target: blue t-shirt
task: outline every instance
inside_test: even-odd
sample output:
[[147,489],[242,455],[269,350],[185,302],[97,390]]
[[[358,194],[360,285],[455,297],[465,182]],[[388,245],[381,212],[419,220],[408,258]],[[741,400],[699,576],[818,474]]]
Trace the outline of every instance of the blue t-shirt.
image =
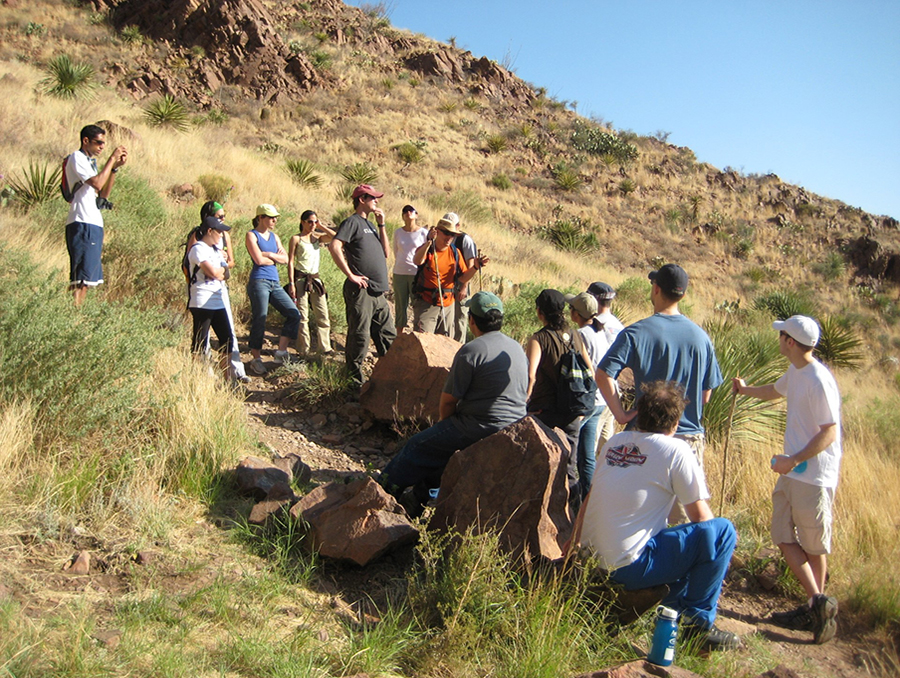
[[621,331],[598,366],[615,380],[623,368],[630,367],[634,374],[636,396],[641,395],[641,384],[659,380],[673,381],[684,386],[688,402],[677,429],[677,434],[694,435],[704,433],[701,423],[703,392],[719,386],[723,379],[711,341],[702,329],[683,315],[656,314],[633,324]]
[[[250,280],[257,279],[273,280],[279,282],[280,280],[277,268],[274,264],[266,265],[259,265],[254,263],[249,278]],[[275,253],[279,250],[275,235],[272,231],[268,231],[269,235],[268,239],[263,238],[257,230],[250,230],[256,239],[260,252]]]

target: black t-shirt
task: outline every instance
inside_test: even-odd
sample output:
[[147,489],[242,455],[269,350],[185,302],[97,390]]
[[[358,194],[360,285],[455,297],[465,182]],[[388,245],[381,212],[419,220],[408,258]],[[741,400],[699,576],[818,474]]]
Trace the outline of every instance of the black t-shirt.
[[370,294],[378,294],[386,292],[389,288],[386,260],[377,227],[360,215],[353,214],[341,223],[334,238],[344,243],[343,251],[349,267],[354,274],[368,277],[368,290]]

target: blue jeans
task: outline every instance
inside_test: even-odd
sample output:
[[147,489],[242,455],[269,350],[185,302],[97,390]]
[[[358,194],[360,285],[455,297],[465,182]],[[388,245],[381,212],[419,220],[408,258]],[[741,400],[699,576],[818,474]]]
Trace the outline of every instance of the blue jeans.
[[280,285],[278,281],[258,278],[249,280],[246,289],[251,305],[252,321],[248,345],[250,349],[260,350],[263,345],[268,308],[270,304],[286,318],[280,334],[296,341],[301,320],[300,312],[294,303]]
[[583,501],[586,497],[590,489],[595,468],[598,430],[601,416],[607,405],[596,405],[593,411],[584,417],[578,434],[577,451],[577,467],[579,478],[579,485]]
[[414,486],[417,499],[423,501],[427,499],[427,490],[438,487],[445,467],[454,453],[471,445],[486,436],[475,437],[461,433],[453,422],[451,417],[441,421],[413,436],[389,463],[382,472],[379,482],[392,494],[399,496],[406,487]]
[[671,591],[662,603],[682,613],[692,623],[708,629],[713,625],[723,582],[737,539],[736,530],[730,521],[724,518],[716,518],[699,523],[691,523],[663,529],[649,541],[636,561],[611,573],[611,578],[631,590],[668,584]]

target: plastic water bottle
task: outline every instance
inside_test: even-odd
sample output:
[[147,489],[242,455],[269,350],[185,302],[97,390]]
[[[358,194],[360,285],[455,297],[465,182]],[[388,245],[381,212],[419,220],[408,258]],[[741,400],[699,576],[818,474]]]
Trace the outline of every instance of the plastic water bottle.
[[670,666],[674,661],[677,630],[677,621],[678,613],[674,610],[665,606],[658,606],[657,611],[657,617],[650,651],[647,658],[649,662],[659,666]]
[[[808,461],[804,461],[795,466],[794,470],[792,471],[796,473],[801,474],[807,469],[808,465]],[[772,457],[771,461],[771,465],[774,466],[776,457]]]

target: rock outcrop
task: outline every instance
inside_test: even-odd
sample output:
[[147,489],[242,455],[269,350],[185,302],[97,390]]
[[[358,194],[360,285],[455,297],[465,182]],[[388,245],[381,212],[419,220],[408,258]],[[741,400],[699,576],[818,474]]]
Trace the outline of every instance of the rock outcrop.
[[569,509],[564,445],[560,437],[533,417],[527,417],[453,455],[444,472],[435,512],[428,526],[440,530],[453,530],[463,534],[469,527],[478,533],[487,529],[499,530],[502,547],[515,558],[523,558],[527,561],[540,557],[552,560],[562,557],[562,547],[571,534],[572,518]]
[[369,380],[363,385],[360,396],[360,404],[379,420],[391,422],[396,418],[419,420],[431,419],[437,420],[441,393],[454,357],[460,347],[459,343],[447,337],[435,334],[414,332],[400,334],[386,354],[378,360]]

